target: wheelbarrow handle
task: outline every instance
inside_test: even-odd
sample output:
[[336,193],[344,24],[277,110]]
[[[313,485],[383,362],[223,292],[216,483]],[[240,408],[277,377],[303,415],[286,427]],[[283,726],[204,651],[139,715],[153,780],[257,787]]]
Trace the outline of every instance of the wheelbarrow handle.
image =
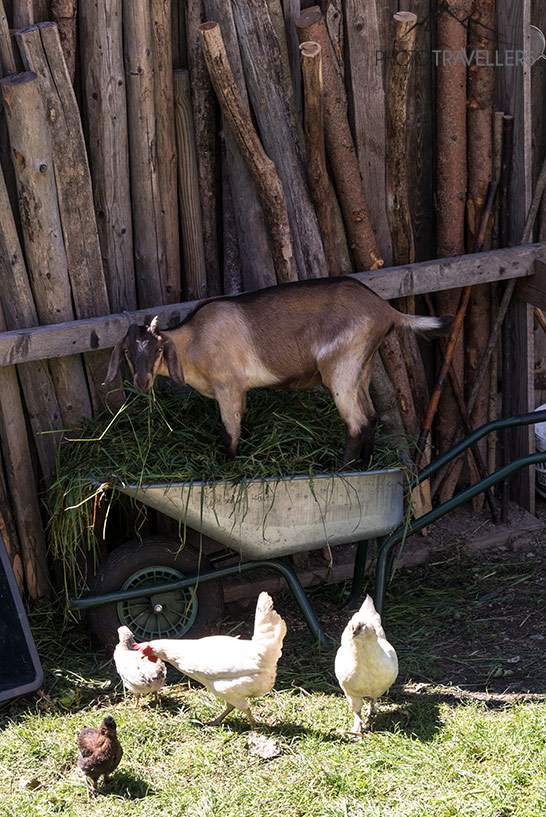
[[[388,575],[388,560],[393,547],[402,542],[410,535],[433,523],[461,505],[496,484],[504,480],[515,472],[526,466],[546,461],[546,452],[539,451],[525,456],[508,464],[494,473],[438,506],[416,520],[400,527],[383,540],[378,552],[376,574],[375,606],[379,614],[383,614],[386,587]],[[487,429],[492,430],[491,426],[504,427],[529,424],[531,422],[541,422],[538,418],[542,414],[546,420],[546,411],[544,411],[487,424]],[[484,426],[474,433],[478,434]]]
[[479,440],[491,432],[517,426],[546,422],[546,410],[543,410],[506,418],[497,419],[481,426],[419,472],[411,481],[409,485],[410,490],[435,473]]

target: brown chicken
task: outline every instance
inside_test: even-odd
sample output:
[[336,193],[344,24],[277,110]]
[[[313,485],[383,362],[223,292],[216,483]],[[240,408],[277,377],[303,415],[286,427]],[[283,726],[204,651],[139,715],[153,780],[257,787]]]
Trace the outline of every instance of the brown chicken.
[[100,776],[104,776],[104,783],[108,783],[108,777],[119,765],[123,752],[122,747],[117,736],[116,722],[112,716],[105,716],[99,728],[91,727],[84,727],[78,737],[78,765],[85,775],[93,781],[92,795],[98,795],[97,782]]

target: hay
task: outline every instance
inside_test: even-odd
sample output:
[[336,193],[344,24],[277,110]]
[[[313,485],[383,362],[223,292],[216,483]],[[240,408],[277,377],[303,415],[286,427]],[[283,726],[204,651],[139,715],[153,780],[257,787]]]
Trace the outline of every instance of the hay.
[[[82,554],[97,561],[97,533],[95,529],[97,502],[105,498],[109,503],[117,500],[119,493],[104,490],[117,483],[132,484],[229,480],[244,487],[246,481],[259,479],[335,472],[343,450],[345,435],[344,427],[329,392],[323,389],[301,392],[254,390],[248,393],[247,409],[238,455],[234,460],[227,459],[219,437],[220,419],[217,403],[191,390],[181,393],[170,387],[159,393],[147,397],[127,388],[128,399],[116,415],[104,416],[88,424],[78,439],[66,439],[60,453],[55,481],[48,490],[46,500],[50,514],[49,539],[51,555],[61,563],[65,576],[65,586],[77,587],[81,581],[78,566]],[[378,436],[371,468],[401,467],[402,440]]]

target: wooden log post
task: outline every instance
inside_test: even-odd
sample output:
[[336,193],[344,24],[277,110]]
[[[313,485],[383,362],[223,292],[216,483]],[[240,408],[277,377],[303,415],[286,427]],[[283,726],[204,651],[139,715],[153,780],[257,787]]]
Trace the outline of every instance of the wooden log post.
[[345,17],[344,12],[343,0],[329,0],[325,13],[325,22],[335,58],[335,62],[339,73],[340,79],[344,82],[345,72],[345,28],[344,21]]
[[[487,56],[484,66],[482,58],[472,61],[468,71],[468,169],[467,220],[467,252],[473,252],[492,175],[492,121],[494,105],[494,41],[491,34],[495,26],[495,0],[474,0],[469,32],[469,52]],[[466,325],[466,383],[467,395],[471,392],[475,379],[478,364],[487,346],[491,324],[490,287],[485,285],[473,288],[468,309]],[[474,428],[488,422],[490,384],[488,374],[482,383],[471,419]],[[486,459],[487,439],[478,443],[482,458]],[[491,248],[491,232],[489,229],[484,242],[484,250]],[[478,509],[483,501],[483,495],[474,499],[474,507]]]
[[391,241],[386,205],[385,167],[387,158],[386,112],[382,65],[377,58],[377,51],[381,49],[382,42],[380,20],[376,0],[345,0],[345,24],[350,72],[350,84],[355,143],[362,178],[365,190],[373,191],[373,206],[370,202],[370,218],[380,254],[386,264],[390,265],[392,256]]
[[154,82],[157,131],[157,157],[161,203],[161,212],[164,225],[166,266],[165,293],[166,302],[171,303],[180,301],[181,291],[179,223],[177,177],[177,158],[174,107],[173,59],[171,35],[171,0],[151,0],[151,7],[154,64]]
[[203,0],[193,0],[186,4],[186,29],[191,95],[197,159],[198,165],[203,237],[207,277],[207,294],[211,296],[221,294],[221,280],[217,218],[218,184],[216,103],[201,46],[198,28],[205,20]]
[[[39,323],[30,283],[3,175],[0,171],[0,296],[7,329],[12,330],[35,326]],[[62,422],[61,413],[46,360],[20,364],[18,371],[42,472],[47,477],[56,467],[56,454],[61,435]]]
[[[417,29],[417,16],[410,12],[398,12],[393,17],[395,28],[393,58],[389,63],[387,79],[387,134],[389,147],[386,166],[387,212],[391,232],[393,265],[399,265],[415,262],[415,246],[410,208],[409,184],[408,179],[409,164],[407,147],[408,143],[407,123],[408,119],[408,93],[413,67],[413,58]],[[428,398],[428,391],[423,364],[415,335],[407,334],[400,341],[416,409],[420,422],[424,419]],[[415,312],[415,299],[411,297],[397,302],[397,308],[405,312]]]
[[[59,209],[75,314],[77,318],[86,318],[104,314],[110,309],[99,242],[88,161],[78,107],[62,50],[58,29],[55,23],[48,22],[17,31],[16,36],[26,69],[38,74],[42,98],[49,127]],[[84,357],[94,410],[98,412],[103,409],[109,388],[102,385],[108,365],[108,356],[101,352]],[[119,392],[118,401],[123,398]]]
[[77,36],[77,29],[76,22],[77,16],[78,0],[51,0],[51,18],[57,25],[61,44],[69,77],[72,84],[74,83],[76,68]]
[[[16,517],[19,542],[26,587],[31,598],[37,600],[46,598],[49,593],[46,545],[40,513],[38,495],[31,454],[28,439],[23,408],[15,366],[0,367],[0,434],[2,441],[2,447],[10,488],[10,493]],[[0,331],[6,331],[6,323],[0,308]]]
[[13,0],[12,7],[12,16],[13,28],[17,29],[31,25],[34,23],[34,0]]
[[316,6],[305,10],[296,22],[297,31],[301,42],[312,40],[318,42],[322,48],[322,61],[324,92],[324,115],[326,148],[331,165],[336,189],[355,265],[358,271],[379,268],[383,263],[371,224],[369,210],[363,186],[357,157],[348,121],[346,96],[337,73],[327,31],[322,14]]
[[243,281],[237,232],[234,199],[231,187],[231,183],[227,167],[225,140],[222,139],[221,165],[222,169],[222,207],[223,235],[223,294],[228,295],[234,295],[243,291]]
[[387,129],[389,148],[386,159],[387,199],[387,213],[392,243],[392,258],[394,266],[415,261],[415,247],[410,213],[408,183],[407,124],[407,111],[408,89],[412,66],[411,62],[416,36],[416,15],[410,12],[399,12],[394,15],[396,25],[394,45],[395,58],[390,65],[388,75],[387,98]]
[[288,210],[299,277],[303,279],[319,277],[326,275],[326,263],[316,215],[311,200],[306,179],[301,147],[284,85],[279,47],[269,15],[266,0],[234,0],[233,7],[247,85],[251,102],[265,150],[274,163],[283,186]]
[[10,499],[7,487],[6,478],[3,466],[0,469],[0,532],[3,538],[8,556],[19,592],[23,596],[25,592],[25,581],[24,570],[16,528],[11,509]]
[[324,115],[321,46],[313,41],[300,44],[304,93],[304,124],[305,128],[307,167],[311,191],[323,242],[328,273],[332,277],[340,274],[340,262],[337,244],[335,214],[330,192],[329,180],[327,171],[324,138]]
[[123,4],[123,26],[127,91],[129,146],[135,265],[138,301],[141,307],[163,304],[166,296],[166,269],[165,232],[161,209],[161,197],[157,159],[157,135],[154,82],[153,46],[149,0],[134,0]]
[[[467,98],[466,89],[467,73],[465,60],[448,59],[450,54],[466,53],[467,37],[466,23],[470,15],[473,0],[447,0],[439,9],[437,20],[437,44],[436,59],[437,94],[436,105],[437,137],[436,154],[437,160],[436,193],[437,257],[445,257],[462,254],[465,250],[464,233],[467,175],[466,108]],[[445,450],[459,416],[451,385],[447,384],[443,392],[438,412],[436,428],[440,452]],[[437,310],[439,314],[456,314],[461,290],[439,293],[437,300]],[[460,335],[451,366],[459,383],[464,383],[464,346]],[[460,458],[452,465],[449,483],[456,484],[464,461]],[[446,480],[444,487],[447,496],[451,488]]]
[[[227,170],[232,191],[236,191],[233,201],[244,290],[253,290],[273,285],[277,282],[266,221],[257,187],[251,172],[239,148],[235,137],[227,123],[222,126],[225,141]],[[248,98],[236,29],[231,4],[221,0],[205,0],[205,11],[208,19],[219,24],[226,53],[239,94],[245,106],[249,108]]]
[[137,305],[134,262],[129,163],[126,88],[123,60],[121,0],[96,0],[79,5],[80,44],[84,111],[95,207],[102,258],[111,311],[116,312],[135,309]]
[[273,261],[278,284],[298,279],[294,250],[283,186],[274,164],[265,152],[254,127],[250,113],[242,99],[234,79],[225,50],[219,25],[211,22],[199,26],[206,61],[214,89],[227,122],[255,181],[261,200],[271,239]]
[[[55,323],[74,319],[69,278],[56,190],[50,139],[41,97],[39,79],[33,72],[26,72],[0,80],[12,146],[26,256],[38,315],[41,323]],[[91,406],[82,361],[75,355],[50,361],[50,368],[65,428],[78,428],[84,420],[91,416]]]
[[[513,160],[511,169],[509,226],[512,242],[519,242],[523,232],[525,217],[531,202],[531,130],[532,126],[530,85],[531,71],[530,61],[525,58],[517,64],[511,64],[509,57],[510,50],[527,56],[530,52],[531,0],[513,0],[497,6],[497,21],[501,67],[498,72],[497,93],[500,108],[513,116]],[[506,323],[506,333],[517,373],[512,389],[506,391],[506,403],[503,408],[507,415],[515,415],[534,408],[533,379],[534,360],[533,343],[533,309],[515,297],[508,311]],[[524,507],[533,512],[535,505],[535,483],[533,469],[524,469],[512,478],[511,488],[515,499]],[[532,426],[514,430],[510,436],[509,458],[513,459],[525,451],[534,451],[534,430]]]
[[302,80],[300,64],[296,63],[293,69],[297,72],[298,94],[298,104],[296,104],[295,88],[297,84],[292,80],[291,58],[288,45],[287,30],[290,30],[291,34],[295,39],[296,47],[298,43],[297,34],[294,27],[293,20],[290,20],[287,27],[281,0],[266,0],[268,13],[278,42],[281,61],[283,80],[288,99],[302,149],[305,155],[305,149],[302,126]]
[[296,109],[301,113],[302,107],[302,80],[300,70],[300,64],[298,47],[299,43],[295,24],[301,13],[301,4],[300,0],[283,0],[283,9],[285,21],[286,36],[290,67],[290,72],[291,80],[293,85]]
[[0,1],[0,59],[2,66],[4,76],[17,73],[19,70],[17,66],[16,53],[14,47],[14,43],[10,33],[9,24],[3,2]]
[[412,157],[408,169],[408,184],[411,191],[411,214],[416,256],[417,261],[435,258],[434,213],[433,201],[434,187],[434,150],[430,149],[434,142],[433,76],[432,43],[434,36],[434,26],[431,19],[431,9],[430,0],[414,0],[410,8],[417,16],[417,21],[414,51],[411,60],[411,73],[407,107],[408,155]]
[[188,300],[197,300],[207,296],[207,288],[206,265],[203,238],[198,172],[193,122],[193,115],[190,97],[190,86],[189,72],[185,69],[176,69],[174,75],[175,116],[178,150],[178,177],[184,270],[182,281],[182,292]]

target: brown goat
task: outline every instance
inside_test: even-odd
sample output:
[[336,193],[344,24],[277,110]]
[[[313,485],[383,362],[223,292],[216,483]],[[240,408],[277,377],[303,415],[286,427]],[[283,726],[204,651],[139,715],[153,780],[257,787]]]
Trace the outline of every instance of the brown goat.
[[223,425],[222,437],[230,456],[235,456],[240,438],[241,424],[246,408],[246,393],[250,388],[306,389],[322,384],[329,389],[346,428],[346,442],[341,467],[362,456],[366,465],[373,450],[375,414],[369,393],[373,356],[386,335],[393,329],[406,329],[429,336],[447,333],[451,325],[452,317],[434,318],[402,314],[356,279],[341,277],[308,280],[200,302],[177,327],[160,331],[156,318],[147,326],[130,325],[127,333],[113,349],[105,383],[112,382],[125,358],[131,372],[134,386],[141,392],[150,392],[157,374],[167,375],[180,385],[188,384],[204,395],[218,401]]

